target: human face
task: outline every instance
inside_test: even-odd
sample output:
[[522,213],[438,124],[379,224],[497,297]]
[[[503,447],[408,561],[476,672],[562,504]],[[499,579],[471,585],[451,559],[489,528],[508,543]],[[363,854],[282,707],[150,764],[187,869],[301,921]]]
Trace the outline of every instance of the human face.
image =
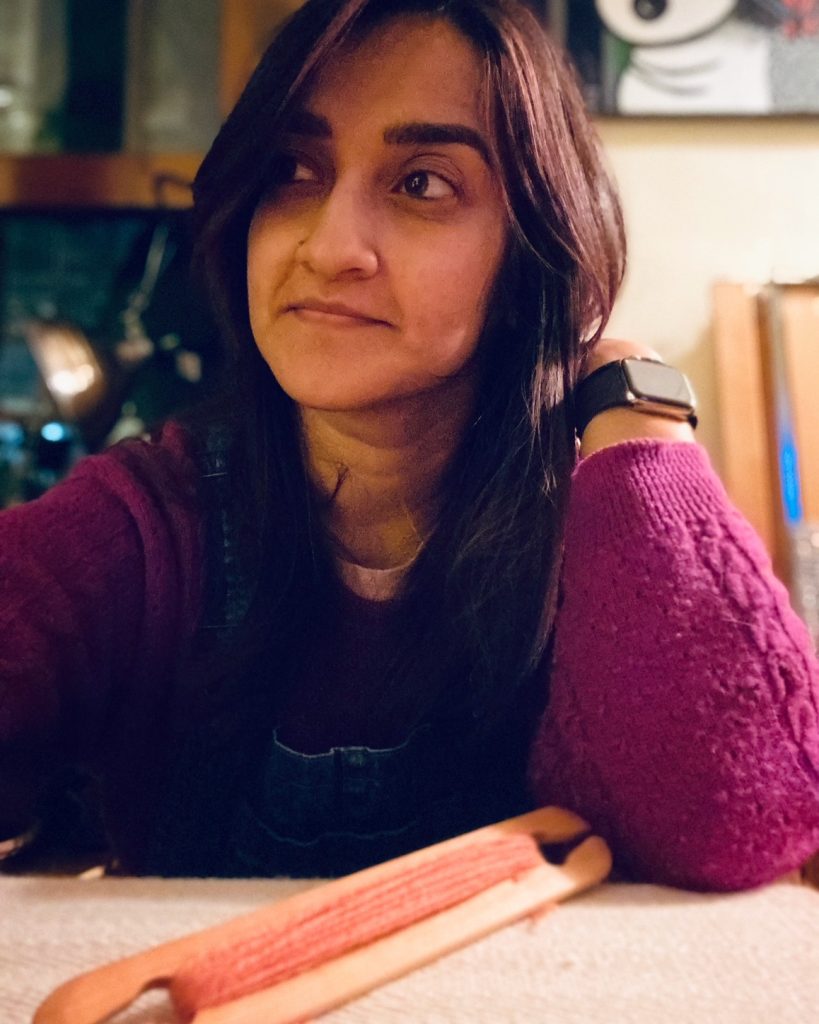
[[493,161],[481,100],[483,91],[479,58],[469,42],[446,21],[402,17],[389,22],[328,62],[285,138],[278,181],[256,209],[248,235],[248,295],[251,326],[258,348],[284,390],[304,408],[347,411],[374,408],[426,392],[441,397],[464,394],[463,379],[471,375],[491,288],[502,261],[507,234],[505,197]]

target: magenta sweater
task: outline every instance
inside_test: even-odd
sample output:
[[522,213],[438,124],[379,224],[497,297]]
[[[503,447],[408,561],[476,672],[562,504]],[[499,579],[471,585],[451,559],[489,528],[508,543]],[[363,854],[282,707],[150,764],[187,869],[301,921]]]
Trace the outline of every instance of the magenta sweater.
[[[613,843],[619,862],[637,878],[700,889],[736,889],[766,882],[796,867],[819,848],[819,674],[806,631],[791,609],[758,538],[729,502],[701,447],[639,440],[604,449],[580,464],[573,479],[550,698],[531,750],[529,775],[534,801],[575,808]],[[194,505],[178,496],[180,480],[194,483],[195,473],[181,429],[170,426],[159,444],[128,443],[82,463],[69,480],[36,502],[0,515],[0,821],[22,816],[40,760],[95,754],[121,781],[124,829],[139,819],[141,793],[129,791],[130,766],[151,757],[150,738],[180,646],[197,628],[202,585],[202,523]]]

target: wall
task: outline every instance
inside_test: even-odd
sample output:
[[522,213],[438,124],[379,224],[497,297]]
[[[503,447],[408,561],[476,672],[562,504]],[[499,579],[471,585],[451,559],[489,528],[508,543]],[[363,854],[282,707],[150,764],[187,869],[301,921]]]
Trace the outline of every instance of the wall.
[[700,438],[720,465],[713,352],[709,335],[711,282],[721,277],[739,280],[798,279],[819,275],[819,119],[789,120],[634,120],[613,118],[600,121],[599,129],[622,194],[630,243],[630,269],[607,333],[645,341],[690,375],[701,402]]

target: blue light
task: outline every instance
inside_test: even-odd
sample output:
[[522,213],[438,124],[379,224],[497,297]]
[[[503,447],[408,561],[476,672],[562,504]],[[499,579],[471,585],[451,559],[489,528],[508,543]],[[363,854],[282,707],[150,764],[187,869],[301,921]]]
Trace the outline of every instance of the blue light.
[[42,427],[40,432],[43,439],[50,442],[61,442],[69,439],[69,432],[65,425],[58,422],[49,422]]
[[23,429],[19,424],[12,422],[0,422],[0,444],[15,447],[21,447],[25,440],[25,433]]
[[792,435],[787,431],[781,439],[779,456],[782,490],[782,497],[788,524],[793,525],[800,523],[803,518],[803,513],[797,449]]

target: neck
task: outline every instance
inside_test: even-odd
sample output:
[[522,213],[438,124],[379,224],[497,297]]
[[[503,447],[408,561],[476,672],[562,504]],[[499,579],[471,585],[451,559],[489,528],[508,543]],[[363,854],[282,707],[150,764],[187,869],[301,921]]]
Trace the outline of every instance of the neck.
[[435,526],[440,508],[442,482],[471,419],[473,401],[452,401],[446,413],[426,393],[386,406],[351,413],[301,408],[300,415],[309,469],[315,484],[328,499],[324,523],[342,558],[372,568],[390,568],[410,562]]

